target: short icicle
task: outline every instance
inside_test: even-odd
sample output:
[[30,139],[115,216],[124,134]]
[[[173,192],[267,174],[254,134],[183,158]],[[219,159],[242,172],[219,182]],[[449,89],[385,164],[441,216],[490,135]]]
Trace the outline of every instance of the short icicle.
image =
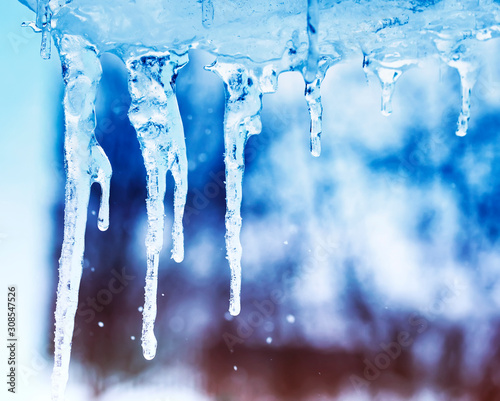
[[402,75],[402,71],[396,69],[381,67],[377,67],[375,72],[379,79],[381,84],[382,89],[381,104],[381,111],[384,116],[388,116],[392,114],[392,99],[397,79]]
[[59,278],[55,316],[55,345],[54,368],[52,376],[52,401],[62,401],[67,383],[75,316],[77,308],[79,287],[81,281],[87,211],[91,185],[95,182],[100,184],[102,193],[98,221],[98,228],[105,231],[109,225],[109,190],[112,171],[111,166],[103,150],[97,142],[94,132],[96,124],[95,115],[95,98],[102,71],[96,50],[92,45],[80,37],[64,35],[57,40],[63,67],[65,88],[64,105],[66,130],[65,135],[65,159],[67,178],[65,200],[64,237],[61,255],[59,262]]
[[[242,249],[240,241],[240,234],[242,222],[241,215],[242,189],[242,182],[245,164],[244,159],[244,150],[246,142],[251,135],[259,134],[261,130],[260,112],[262,107],[262,92],[260,81],[267,83],[268,79],[259,79],[252,70],[241,64],[223,62],[219,60],[207,69],[215,72],[221,77],[224,83],[226,94],[226,104],[224,120],[224,129],[226,180],[226,214],[225,218],[227,258],[229,262],[231,273],[230,302],[229,311],[232,316],[239,315],[241,307],[240,297],[241,287],[241,263]],[[273,85],[266,84],[271,91]],[[269,74],[276,76],[270,69]]]
[[[144,357],[149,360],[155,357],[157,343],[154,333],[154,326],[157,310],[156,304],[159,256],[163,245],[164,207],[164,200],[166,188],[166,174],[170,170],[175,181],[174,200],[174,219],[172,231],[173,244],[172,257],[176,262],[181,262],[184,257],[183,232],[182,222],[187,192],[187,158],[183,126],[174,91],[174,86],[178,70],[188,62],[187,52],[181,55],[170,52],[150,52],[139,56],[131,56],[126,63],[129,74],[129,89],[132,101],[129,111],[129,118],[137,133],[146,168],[148,197],[146,202],[148,219],[148,229],[146,241],[147,259],[147,269],[145,291],[145,302],[143,312],[142,344]],[[162,81],[162,74],[167,78],[168,84],[164,85]]]
[[456,135],[462,137],[466,135],[470,118],[471,98],[472,90],[476,82],[477,76],[476,68],[474,68],[471,64],[464,61],[459,61],[455,62],[449,62],[450,66],[456,68],[460,75],[461,91],[461,109],[457,124]]
[[43,59],[50,59],[51,55],[51,27],[52,11],[49,4],[49,0],[37,0],[36,27],[41,30],[42,35],[40,51],[40,54]]
[[472,90],[477,80],[478,73],[481,65],[480,59],[477,55],[475,50],[470,41],[464,38],[457,42],[448,37],[447,38],[437,37],[434,42],[443,62],[458,71],[460,77],[461,89],[461,108],[457,124],[456,135],[462,137],[466,135],[470,118],[471,98]]
[[322,116],[323,109],[321,101],[321,84],[328,70],[332,63],[330,58],[323,57],[319,62],[316,77],[313,81],[309,83],[306,80],[305,93],[305,98],[307,103],[310,116],[310,150],[312,155],[319,158],[321,151]]

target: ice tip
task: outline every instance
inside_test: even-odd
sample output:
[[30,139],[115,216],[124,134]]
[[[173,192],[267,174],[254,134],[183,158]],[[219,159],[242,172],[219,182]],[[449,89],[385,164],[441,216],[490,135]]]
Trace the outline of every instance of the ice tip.
[[230,304],[229,311],[230,315],[234,316],[238,316],[239,315],[241,311],[241,307],[239,299],[237,300],[232,299],[230,300]]
[[310,146],[310,151],[313,157],[319,157],[321,154],[321,148],[320,135],[315,135],[317,136],[311,137]]
[[100,218],[99,220],[98,218],[98,228],[99,230],[104,232],[105,231],[109,228],[109,221],[105,220]]
[[183,250],[180,251],[172,250],[172,255],[171,257],[175,262],[180,263],[184,260],[184,254]]
[[146,360],[152,360],[156,356],[157,342],[156,338],[152,332],[148,332],[143,335],[142,340],[143,355]]
[[99,211],[97,223],[99,231],[106,231],[109,227],[109,206],[106,205],[108,204],[101,204]]

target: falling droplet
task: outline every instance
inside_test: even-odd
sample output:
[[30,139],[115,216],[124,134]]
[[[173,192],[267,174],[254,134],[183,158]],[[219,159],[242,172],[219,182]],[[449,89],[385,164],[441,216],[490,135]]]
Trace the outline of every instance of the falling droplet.
[[273,343],[272,342],[272,337],[267,337],[266,339],[266,343],[269,344]]
[[130,337],[132,341],[135,341],[136,337],[134,336],[132,336]]
[[103,326],[104,328],[104,323],[102,322],[98,322],[98,326],[102,328]]
[[291,314],[288,314],[286,318],[288,323],[293,324],[295,321],[295,316]]
[[[132,99],[129,111],[129,118],[137,133],[146,168],[148,197],[146,202],[148,218],[148,229],[146,241],[147,257],[147,268],[143,317],[142,343],[144,356],[147,360],[155,357],[157,343],[154,334],[154,325],[157,309],[156,304],[159,255],[163,245],[164,207],[164,200],[166,188],[166,174],[170,170],[175,181],[174,198],[174,220],[172,230],[173,245],[172,250],[172,258],[177,262],[181,262],[184,257],[183,234],[182,222],[187,192],[187,160],[183,126],[174,91],[174,86],[177,73],[188,61],[187,53],[180,55],[168,52],[152,52],[138,57],[132,56],[125,62],[129,73],[129,89]],[[168,83],[164,86],[162,76],[166,78]]]
[[235,364],[233,367],[234,371],[237,371],[238,369],[238,368]]

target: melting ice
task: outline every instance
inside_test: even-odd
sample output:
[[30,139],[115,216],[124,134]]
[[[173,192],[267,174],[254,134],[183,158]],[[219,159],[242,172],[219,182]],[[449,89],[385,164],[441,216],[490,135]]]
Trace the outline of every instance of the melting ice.
[[[279,73],[286,71],[299,71],[304,75],[305,98],[310,114],[310,150],[313,156],[320,156],[322,125],[321,85],[329,68],[355,54],[364,54],[364,70],[377,76],[381,85],[381,112],[386,115],[392,114],[391,98],[398,80],[408,68],[416,66],[422,57],[436,57],[457,70],[461,80],[462,98],[456,133],[460,136],[466,135],[470,113],[471,94],[479,71],[473,54],[478,42],[496,37],[500,31],[499,7],[493,0],[473,0],[429,2],[416,0],[401,1],[295,0],[284,2],[203,0],[198,2],[91,0],[20,0],[36,12],[36,21],[24,23],[41,34],[41,57],[50,58],[53,39],[61,58],[65,88],[64,101],[66,131],[65,142],[66,184],[64,238],[60,260],[56,310],[55,357],[53,376],[53,400],[63,400],[68,374],[72,337],[81,276],[87,211],[91,185],[98,182],[102,191],[98,220],[99,229],[106,230],[109,224],[109,192],[112,167],[95,137],[95,98],[101,75],[100,54],[111,51],[121,57],[128,70],[131,99],[129,118],[137,133],[147,173],[147,205],[148,227],[146,242],[147,262],[142,337],[143,352],[146,359],[154,358],[157,342],[154,334],[159,256],[163,246],[164,200],[167,172],[171,173],[175,181],[172,258],[177,262],[184,260],[182,220],[187,190],[187,162],[183,128],[175,93],[177,71],[187,63],[189,49],[200,48],[217,56],[217,61],[206,68],[222,78],[226,93],[224,133],[226,176],[226,245],[230,271],[230,314],[237,315],[240,311],[242,245],[240,241],[242,188],[245,145],[249,137],[261,131],[260,113],[263,94],[276,91]],[[338,101],[350,101],[338,93]]]

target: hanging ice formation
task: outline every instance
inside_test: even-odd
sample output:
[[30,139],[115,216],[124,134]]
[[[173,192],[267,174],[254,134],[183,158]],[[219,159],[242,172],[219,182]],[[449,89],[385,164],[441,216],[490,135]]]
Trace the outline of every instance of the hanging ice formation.
[[101,77],[101,68],[95,47],[80,36],[63,35],[59,40],[58,46],[62,63],[65,87],[64,104],[66,130],[65,137],[65,161],[67,176],[65,195],[64,240],[59,265],[59,278],[55,316],[55,352],[53,376],[53,399],[57,400],[62,399],[67,380],[75,316],[78,302],[78,295],[82,271],[87,211],[91,185],[95,182],[100,184],[102,193],[98,219],[99,230],[106,230],[109,225],[109,194],[111,174],[111,165],[95,137],[94,132],[96,123],[94,106],[98,83]]
[[101,74],[99,53],[113,52],[122,58],[128,68],[131,99],[129,118],[137,133],[147,173],[147,203],[148,229],[146,241],[147,265],[142,340],[144,356],[151,360],[157,351],[154,329],[159,254],[163,244],[163,204],[166,174],[170,171],[175,181],[172,258],[179,263],[183,258],[182,219],[187,189],[187,165],[184,135],[174,87],[177,71],[188,62],[188,50],[198,47],[217,56],[217,61],[207,68],[220,76],[224,83],[226,94],[224,125],[227,206],[226,217],[226,246],[231,275],[229,312],[233,315],[240,313],[241,267],[242,246],[240,242],[242,186],[245,144],[249,137],[261,131],[262,94],[276,91],[279,73],[286,71],[301,71],[305,82],[305,98],[310,114],[311,154],[319,157],[322,127],[321,84],[328,69],[335,64],[355,55],[363,54],[363,68],[379,78],[382,88],[382,113],[388,115],[392,113],[391,98],[397,81],[405,70],[416,65],[424,57],[436,56],[458,71],[461,81],[462,101],[456,135],[465,136],[470,116],[471,94],[478,70],[475,54],[476,42],[500,36],[500,7],[494,0],[443,0],[436,2],[413,0],[394,1],[344,0],[293,0],[281,2],[203,0],[190,2],[135,0],[19,0],[36,12],[36,21],[23,24],[42,34],[41,54],[44,59],[50,57],[52,36],[55,40],[62,62],[65,87],[64,103],[66,127],[65,141],[66,185],[64,239],[60,261],[56,316],[53,400],[62,400],[67,379],[73,328],[82,269],[87,209],[91,185],[95,182],[103,188],[98,224],[101,231],[108,227],[108,203],[111,166],[95,137],[95,97]]
[[[155,357],[157,342],[153,332],[156,315],[156,303],[159,255],[163,245],[164,205],[167,172],[171,171],[175,182],[174,203],[174,220],[172,232],[173,245],[172,258],[177,262],[182,262],[184,255],[182,222],[187,192],[187,158],[183,127],[173,87],[178,70],[188,62],[188,54],[149,52],[138,56],[132,55],[127,59],[126,64],[129,75],[129,89],[132,98],[129,113],[129,118],[137,133],[146,168],[148,197],[147,201],[148,229],[146,241],[147,257],[147,268],[143,317],[142,341],[143,353],[147,360]],[[162,82],[162,74],[166,77],[168,83],[165,87]]]

